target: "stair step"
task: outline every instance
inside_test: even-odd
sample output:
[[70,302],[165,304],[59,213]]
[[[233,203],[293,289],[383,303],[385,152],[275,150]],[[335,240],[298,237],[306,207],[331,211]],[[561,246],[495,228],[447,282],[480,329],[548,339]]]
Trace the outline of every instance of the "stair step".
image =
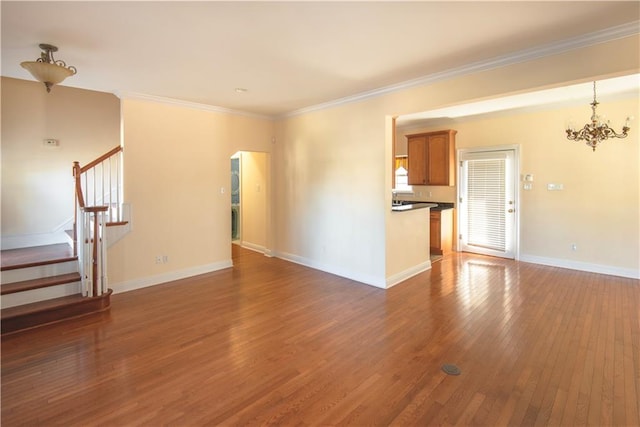
[[4,295],[9,294],[59,285],[69,283],[77,282],[81,280],[80,274],[76,272],[77,273],[70,273],[54,276],[40,278],[5,284],[0,287],[0,295]]
[[2,267],[1,271],[6,271],[26,268],[40,266],[48,265],[67,262],[71,261],[75,261],[78,259],[77,256],[70,256],[72,257],[63,258],[48,260],[28,262],[23,264],[17,264],[5,266]]
[[110,298],[112,291],[109,289],[107,293],[97,297],[84,297],[80,294],[62,297],[19,306],[2,309],[0,317],[1,321],[1,331],[2,335],[57,322],[90,314],[102,312],[110,308]]
[[62,244],[57,244],[41,246],[3,250],[0,252],[1,258],[1,265],[0,270],[5,271],[31,267],[58,263],[77,259],[73,254],[73,250],[69,244],[64,243]]

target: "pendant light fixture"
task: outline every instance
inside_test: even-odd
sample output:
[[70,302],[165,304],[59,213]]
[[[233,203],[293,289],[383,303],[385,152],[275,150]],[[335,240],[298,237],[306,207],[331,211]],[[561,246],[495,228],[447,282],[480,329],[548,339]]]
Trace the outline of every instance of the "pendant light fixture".
[[47,92],[50,92],[53,85],[61,83],[66,78],[76,74],[77,71],[75,67],[66,65],[64,61],[54,59],[53,52],[59,51],[57,47],[52,45],[43,43],[38,45],[43,51],[40,57],[34,61],[26,61],[19,64],[31,73],[35,79],[45,84]]
[[592,110],[591,122],[584,125],[584,127],[578,130],[574,129],[571,123],[566,130],[567,138],[574,141],[583,141],[595,151],[598,144],[609,138],[626,138],[628,134],[631,117],[627,117],[621,133],[617,133],[609,127],[609,121],[604,122],[601,117],[596,112],[597,105],[599,104],[596,99],[596,83],[594,80],[593,85],[593,101],[590,105]]

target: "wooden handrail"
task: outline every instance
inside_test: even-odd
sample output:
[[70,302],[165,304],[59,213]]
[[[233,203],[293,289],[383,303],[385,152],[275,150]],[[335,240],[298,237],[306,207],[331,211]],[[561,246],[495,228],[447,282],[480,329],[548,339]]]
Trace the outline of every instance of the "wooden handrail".
[[101,163],[113,155],[123,150],[123,146],[117,146],[108,152],[97,158],[86,165],[81,167],[80,170],[81,173],[85,172],[88,170]]
[[76,201],[80,207],[85,207],[85,203],[84,198],[82,191],[81,180],[81,175],[82,169],[77,161],[73,161],[73,176],[75,180],[75,185]]

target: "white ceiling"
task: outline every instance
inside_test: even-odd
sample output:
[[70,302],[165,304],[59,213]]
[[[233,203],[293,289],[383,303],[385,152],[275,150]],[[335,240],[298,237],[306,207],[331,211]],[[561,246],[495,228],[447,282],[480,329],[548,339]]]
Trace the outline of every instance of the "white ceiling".
[[[375,91],[499,58],[512,58],[541,46],[552,46],[619,26],[637,29],[640,16],[640,2],[636,1],[545,1],[345,2],[179,2],[157,1],[129,2],[114,1],[106,2],[79,1],[63,2],[1,1],[2,75],[22,79],[32,78],[18,63],[39,57],[38,43],[50,43],[59,47],[56,57],[77,68],[79,73],[63,82],[67,86],[125,94],[138,94],[187,101],[268,116],[278,116],[316,105]],[[235,88],[247,88],[245,93],[237,93]]]

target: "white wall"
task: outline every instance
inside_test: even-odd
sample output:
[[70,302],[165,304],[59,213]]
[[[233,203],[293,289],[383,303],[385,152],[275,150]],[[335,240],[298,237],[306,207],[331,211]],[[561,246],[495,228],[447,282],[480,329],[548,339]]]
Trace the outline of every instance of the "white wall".
[[[111,94],[59,86],[55,86],[49,94],[42,83],[2,77],[2,104],[2,249],[48,244],[66,241],[65,228],[71,229],[74,207],[74,183],[71,172],[73,161],[78,161],[84,165],[120,144],[120,103],[118,98]],[[59,147],[49,147],[42,145],[45,138],[59,139]]]

